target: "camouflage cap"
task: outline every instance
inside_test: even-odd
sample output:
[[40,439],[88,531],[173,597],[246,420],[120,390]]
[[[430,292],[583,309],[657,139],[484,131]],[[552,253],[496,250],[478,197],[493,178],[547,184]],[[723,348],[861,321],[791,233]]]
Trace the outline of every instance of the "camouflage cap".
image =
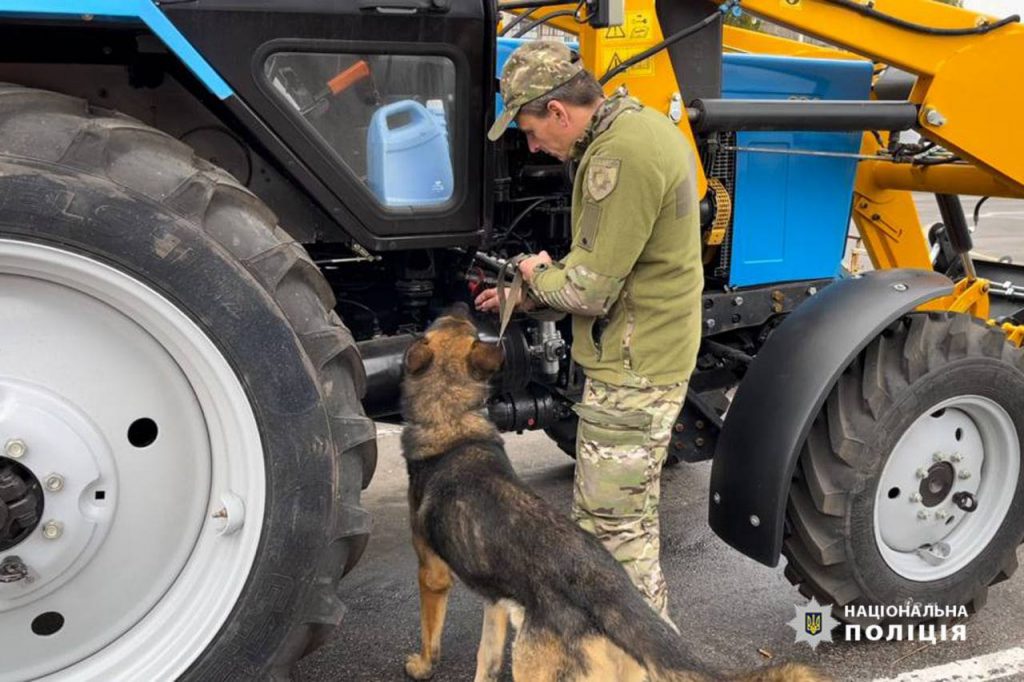
[[522,45],[512,52],[503,69],[500,86],[504,109],[488,133],[488,139],[495,141],[500,137],[514,119],[523,105],[540,97],[570,80],[584,68],[579,61],[574,61],[572,53],[566,44],[558,41],[545,40],[530,42]]

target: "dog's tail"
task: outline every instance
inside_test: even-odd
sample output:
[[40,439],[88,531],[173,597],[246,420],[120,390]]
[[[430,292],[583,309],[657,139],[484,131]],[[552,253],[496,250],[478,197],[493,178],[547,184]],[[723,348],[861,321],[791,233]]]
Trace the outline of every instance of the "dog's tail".
[[[706,671],[681,635],[671,625],[656,614],[633,586],[628,582],[623,586],[619,586],[617,598],[602,599],[595,594],[595,615],[606,635],[629,655],[638,661],[647,669],[651,682],[711,682],[722,678]],[[761,669],[726,678],[735,682],[828,682],[830,678],[807,666],[799,664],[785,664]],[[604,583],[610,586],[614,581]]]

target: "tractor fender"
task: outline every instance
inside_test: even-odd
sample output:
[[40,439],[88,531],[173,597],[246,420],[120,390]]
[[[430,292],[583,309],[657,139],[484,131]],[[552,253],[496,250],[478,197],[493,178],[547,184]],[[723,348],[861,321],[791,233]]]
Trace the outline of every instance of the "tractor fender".
[[780,556],[784,533],[785,514],[791,479],[802,447],[815,418],[844,369],[884,328],[922,303],[951,292],[954,284],[945,276],[927,270],[897,269],[875,271],[835,282],[799,306],[771,335],[750,365],[734,397],[717,443],[710,480],[709,521],[712,530],[734,548],[765,565],[776,566]]

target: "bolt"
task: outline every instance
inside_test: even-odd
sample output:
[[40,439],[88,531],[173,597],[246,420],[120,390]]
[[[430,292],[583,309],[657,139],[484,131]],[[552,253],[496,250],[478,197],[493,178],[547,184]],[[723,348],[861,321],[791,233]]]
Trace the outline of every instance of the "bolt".
[[772,311],[775,313],[781,313],[783,310],[783,305],[780,303],[774,303],[772,306]]
[[935,512],[935,518],[938,520],[942,520],[946,519],[949,515],[945,510],[939,510]]
[[716,325],[716,321],[713,319],[710,319],[706,320],[705,325],[708,329],[713,329]]
[[812,286],[808,288],[806,292],[808,296],[812,296],[817,294],[818,293],[818,289],[816,287]]
[[720,494],[716,492],[716,493],[713,494],[713,500],[715,504],[720,504],[721,500],[721,498]]
[[28,569],[19,556],[6,556],[0,564],[0,584],[17,582],[28,577]]
[[914,494],[910,495],[909,499],[911,503],[920,503],[922,500],[922,496],[918,493],[912,493]]
[[760,520],[758,516],[756,515],[751,515],[749,520],[752,526],[757,527],[760,525]]
[[927,512],[923,510],[919,510],[917,514],[917,518],[921,520],[927,520],[928,516]]
[[684,448],[684,444],[683,441],[679,440],[674,440],[672,444],[674,448],[678,450],[682,450]]
[[698,429],[702,429],[705,427],[705,423],[701,420],[696,420],[695,423],[695,427]]
[[61,491],[64,487],[64,478],[58,474],[49,474],[45,480],[45,486],[48,491],[56,493]]
[[951,454],[950,459],[952,462],[957,463],[961,462],[963,458],[961,454],[957,452],[955,452]]
[[928,474],[927,470],[923,468],[919,468],[916,472],[916,474],[917,478],[922,479],[926,478]]
[[744,300],[742,296],[737,296],[732,300],[733,305],[738,307],[743,305]]
[[211,518],[221,519],[222,518],[227,518],[228,514],[226,508],[222,507],[211,515]]
[[673,428],[675,432],[679,433],[683,431],[684,429],[684,425],[680,423],[676,423]]
[[740,323],[742,320],[742,316],[738,313],[736,313],[732,315],[731,319],[733,323]]
[[893,289],[900,292],[904,292],[908,290],[908,286],[904,283],[897,283],[893,285]]
[[705,440],[701,437],[697,437],[694,442],[697,447],[701,447],[705,444]]
[[865,201],[861,201],[863,202],[860,202],[859,207],[860,209],[864,209],[868,208],[869,204]]
[[970,478],[971,477],[971,473],[969,471],[965,470],[961,470],[958,474],[958,478],[962,480],[966,480]]
[[27,446],[23,440],[19,439],[11,439],[6,442],[4,450],[5,454],[9,457],[15,459],[23,457],[27,451]]
[[771,299],[776,302],[780,302],[784,301],[785,295],[779,290],[774,290],[771,295]]
[[873,213],[870,218],[872,221],[876,221],[880,220],[881,217],[879,213]]
[[63,525],[56,521],[50,520],[44,526],[42,532],[44,538],[51,540],[57,539],[62,535],[63,529]]
[[713,307],[714,303],[714,301],[710,298],[705,298],[703,304],[705,309],[709,309]]
[[936,127],[940,127],[946,123],[946,119],[939,110],[931,107],[925,108],[925,120],[928,124]]
[[935,452],[934,454],[933,452],[933,461],[936,462],[942,462],[944,458],[944,457],[943,453],[939,452]]

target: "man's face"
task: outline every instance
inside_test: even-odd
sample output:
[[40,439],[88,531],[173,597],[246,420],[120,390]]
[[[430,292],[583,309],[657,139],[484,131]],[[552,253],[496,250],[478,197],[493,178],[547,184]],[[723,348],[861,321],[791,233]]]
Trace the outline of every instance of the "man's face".
[[576,125],[568,110],[558,101],[549,102],[547,116],[541,117],[527,113],[520,113],[516,118],[517,125],[526,137],[529,149],[533,153],[544,152],[563,162],[568,160],[571,149],[576,140],[583,134],[583,127]]

